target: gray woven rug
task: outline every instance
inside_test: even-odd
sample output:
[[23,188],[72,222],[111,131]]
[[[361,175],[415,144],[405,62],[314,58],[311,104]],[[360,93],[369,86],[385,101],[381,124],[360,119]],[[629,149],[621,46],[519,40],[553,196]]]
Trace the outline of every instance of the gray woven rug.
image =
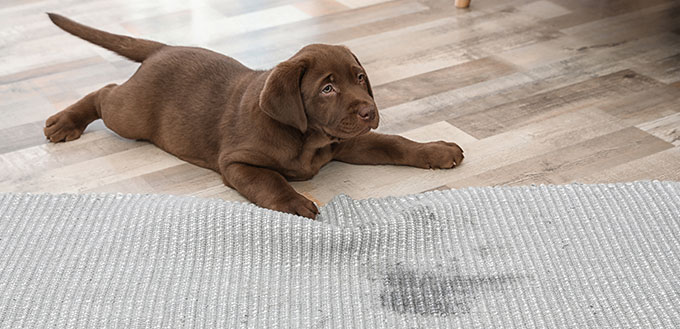
[[680,328],[680,182],[641,182],[613,185],[583,185],[480,188],[431,192],[412,196],[358,201],[340,195],[322,209],[318,222],[238,203],[193,198],[153,195],[52,195],[0,194],[0,328],[180,328],[456,328]]

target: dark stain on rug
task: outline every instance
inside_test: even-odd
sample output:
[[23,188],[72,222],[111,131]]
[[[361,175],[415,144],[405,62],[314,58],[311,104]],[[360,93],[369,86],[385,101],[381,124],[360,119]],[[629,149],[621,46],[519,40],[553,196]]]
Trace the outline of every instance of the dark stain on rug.
[[398,313],[439,316],[460,315],[468,313],[482,296],[491,292],[502,291],[505,286],[513,284],[527,277],[520,275],[502,275],[490,276],[464,275],[439,272],[422,272],[398,268],[395,270],[387,273],[384,278],[383,287],[380,297],[382,306]]

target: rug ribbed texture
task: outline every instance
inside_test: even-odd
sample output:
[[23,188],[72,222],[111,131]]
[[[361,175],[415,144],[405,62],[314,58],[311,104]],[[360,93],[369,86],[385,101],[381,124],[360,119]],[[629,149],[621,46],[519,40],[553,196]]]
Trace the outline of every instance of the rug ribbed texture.
[[679,328],[680,320],[680,182],[639,182],[613,185],[581,185],[480,188],[430,192],[411,196],[357,201],[341,195],[322,208],[317,222],[267,210],[247,204],[177,196],[92,194],[61,195],[0,194],[0,328],[14,328],[452,328]]

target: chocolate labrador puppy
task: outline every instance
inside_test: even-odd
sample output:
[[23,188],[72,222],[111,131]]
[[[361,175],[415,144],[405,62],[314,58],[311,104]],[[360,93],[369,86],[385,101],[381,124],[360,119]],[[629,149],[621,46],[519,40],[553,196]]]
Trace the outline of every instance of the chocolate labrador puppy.
[[51,142],[69,141],[79,138],[88,124],[101,117],[107,127],[125,138],[147,140],[182,160],[219,172],[225,184],[235,189],[255,204],[271,209],[314,218],[318,211],[314,203],[295,191],[286,180],[310,180],[328,161],[335,160],[356,164],[384,164],[407,165],[422,168],[452,168],[463,161],[463,152],[457,144],[446,142],[417,143],[399,136],[378,134],[369,131],[378,127],[379,117],[368,76],[356,56],[346,47],[320,44],[307,45],[288,60],[267,71],[251,70],[232,58],[201,48],[171,46],[156,42],[113,34],[87,27],[59,15],[49,13],[52,22],[69,33],[142,64],[133,76],[121,85],[111,84],[89,94],[74,104],[47,119],[44,133]]

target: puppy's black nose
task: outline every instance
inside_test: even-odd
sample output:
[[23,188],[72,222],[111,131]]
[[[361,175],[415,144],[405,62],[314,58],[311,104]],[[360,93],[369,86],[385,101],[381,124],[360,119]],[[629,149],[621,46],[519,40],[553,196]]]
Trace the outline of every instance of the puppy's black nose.
[[375,116],[375,109],[374,107],[369,105],[370,106],[365,106],[360,108],[357,113],[357,114],[362,120],[367,121],[373,120]]

